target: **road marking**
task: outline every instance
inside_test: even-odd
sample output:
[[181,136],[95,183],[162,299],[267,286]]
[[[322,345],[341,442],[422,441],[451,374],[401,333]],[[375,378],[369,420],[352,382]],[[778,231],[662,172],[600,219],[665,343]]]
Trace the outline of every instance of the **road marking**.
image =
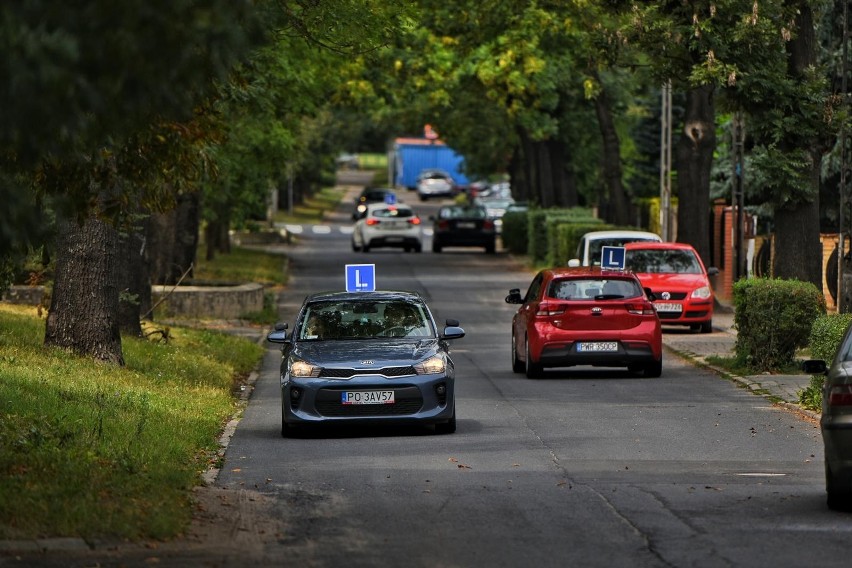
[[312,232],[316,234],[327,234],[331,233],[331,227],[330,227],[326,225],[315,225],[313,226],[312,227]]
[[748,472],[744,473],[738,473],[734,475],[744,477],[782,477],[788,475],[784,473],[757,472]]

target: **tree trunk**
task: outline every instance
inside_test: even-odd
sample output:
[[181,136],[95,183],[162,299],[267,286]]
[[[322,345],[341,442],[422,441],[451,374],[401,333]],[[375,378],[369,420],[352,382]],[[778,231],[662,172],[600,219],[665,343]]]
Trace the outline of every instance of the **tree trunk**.
[[141,322],[143,314],[150,319],[152,300],[150,275],[147,248],[147,235],[150,222],[146,219],[120,237],[119,272],[120,299],[119,326],[122,333],[139,337],[143,336]]
[[118,321],[119,301],[117,258],[119,251],[118,234],[114,227],[91,216],[81,225],[73,220],[63,220],[58,223],[56,241],[56,262],[53,294],[46,324],[45,345],[61,347],[100,360],[120,365],[124,365]]
[[606,221],[624,227],[629,224],[629,205],[622,178],[622,169],[620,151],[620,141],[615,126],[610,101],[605,90],[603,88],[595,100],[595,108],[602,139],[603,152],[601,168],[607,193]]
[[200,195],[196,192],[179,196],[175,210],[164,213],[152,215],[147,248],[149,252],[151,281],[156,284],[173,285],[177,283],[185,272],[189,270],[189,278],[193,277],[191,269],[196,259],[199,235],[200,219]]
[[715,124],[714,85],[703,85],[686,91],[686,105],[683,130],[677,145],[676,156],[678,212],[677,223],[677,241],[690,244],[695,248],[705,263],[709,265],[711,256],[709,217],[710,213],[710,180],[713,155],[716,147]]
[[[797,202],[777,207],[775,211],[775,250],[773,272],[774,277],[811,282],[822,291],[822,254],[819,232],[819,185],[821,161],[823,146],[820,140],[796,138],[782,143],[786,148],[803,147],[808,149],[811,157],[809,179],[813,197],[811,202]],[[794,37],[788,44],[788,73],[794,77],[801,77],[816,60],[815,47],[816,43],[812,11],[806,1],[797,1],[792,4],[798,7]]]

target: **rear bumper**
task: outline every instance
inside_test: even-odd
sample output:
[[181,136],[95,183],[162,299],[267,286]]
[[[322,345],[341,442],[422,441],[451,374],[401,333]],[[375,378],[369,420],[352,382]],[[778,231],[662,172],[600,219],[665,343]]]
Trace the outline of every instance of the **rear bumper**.
[[577,343],[568,343],[562,342],[550,344],[545,344],[542,348],[538,362],[544,367],[560,367],[580,365],[615,367],[624,367],[635,364],[645,364],[654,362],[659,360],[650,344],[632,341],[628,344],[618,341],[618,350],[611,352],[577,352]]
[[433,234],[433,242],[441,246],[481,246],[483,247],[496,245],[496,234],[484,234],[480,233],[474,234],[442,234],[437,232]]
[[371,248],[394,247],[404,248],[405,247],[415,247],[420,246],[421,242],[420,238],[414,237],[384,236],[371,237],[368,244]]

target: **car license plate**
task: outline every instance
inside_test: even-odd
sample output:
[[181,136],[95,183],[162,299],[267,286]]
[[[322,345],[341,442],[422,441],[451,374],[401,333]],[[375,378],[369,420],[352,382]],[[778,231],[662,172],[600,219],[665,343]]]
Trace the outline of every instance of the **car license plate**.
[[682,304],[674,303],[654,303],[655,307],[658,312],[682,312],[683,308]]
[[475,229],[476,225],[474,222],[458,222],[457,224],[457,228],[462,229]]
[[369,404],[395,404],[394,391],[343,391],[341,394],[341,403],[344,405]]
[[618,346],[617,342],[582,342],[577,344],[577,352],[613,352],[618,350]]

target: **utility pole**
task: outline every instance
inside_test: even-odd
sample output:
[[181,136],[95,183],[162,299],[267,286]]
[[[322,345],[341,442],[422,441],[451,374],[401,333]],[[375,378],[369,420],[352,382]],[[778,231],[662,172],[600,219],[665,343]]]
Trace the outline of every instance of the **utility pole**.
[[733,278],[735,282],[747,274],[743,244],[744,206],[743,171],[745,129],[743,115],[737,111],[732,118],[732,156],[733,166],[732,203],[735,209],[735,236],[734,243],[735,253],[734,273]]
[[[845,305],[844,298],[844,275],[845,237],[847,232],[846,219],[847,208],[850,198],[848,188],[850,162],[852,149],[852,141],[844,120],[841,124],[840,132],[841,154],[839,191],[840,200],[838,218],[837,276],[836,299],[837,313],[847,313],[852,307]],[[850,70],[848,48],[849,39],[848,20],[848,12],[849,0],[843,2],[841,91],[843,98],[843,116],[848,116],[851,107],[848,89],[848,78]]]
[[672,138],[672,102],[671,81],[667,81],[662,88],[661,121],[660,182],[660,193],[661,197],[660,208],[660,216],[661,236],[664,242],[673,240],[671,194],[672,154],[671,150]]

